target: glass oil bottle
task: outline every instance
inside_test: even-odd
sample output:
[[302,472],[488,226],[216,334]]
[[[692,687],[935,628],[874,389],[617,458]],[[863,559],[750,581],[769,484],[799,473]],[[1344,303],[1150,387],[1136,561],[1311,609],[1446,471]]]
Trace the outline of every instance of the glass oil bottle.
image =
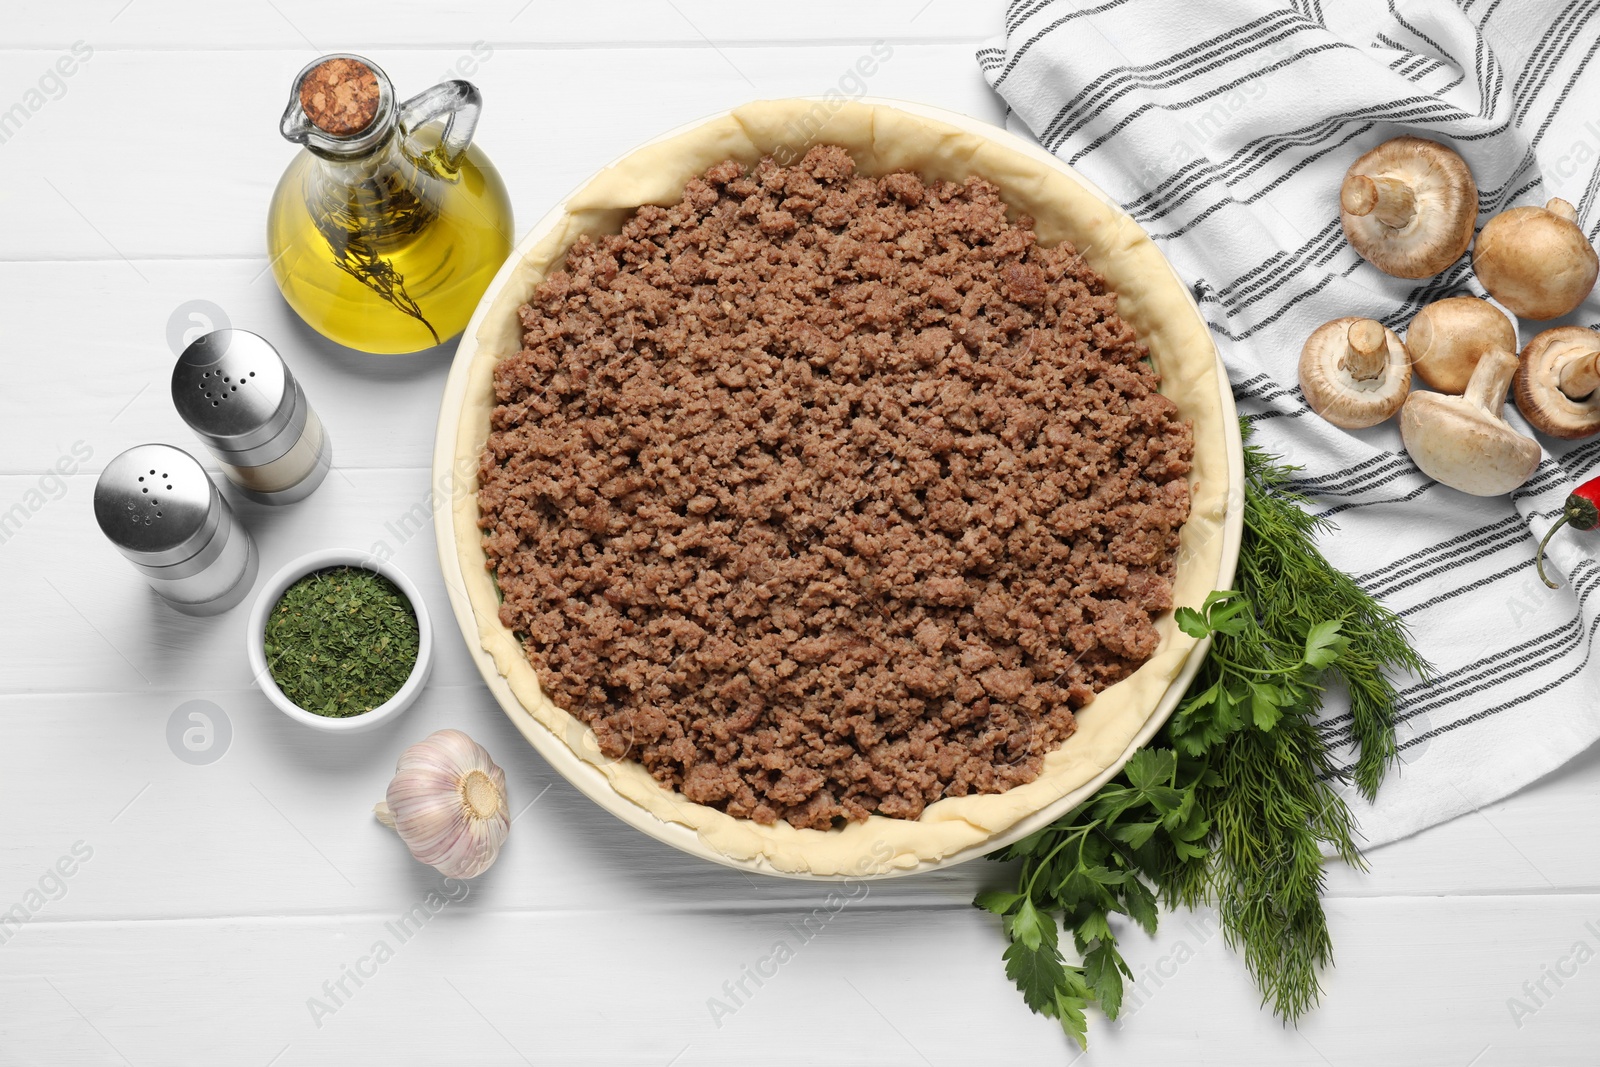
[[512,211],[504,183],[480,147],[471,143],[481,106],[479,91],[466,81],[448,81],[398,103],[388,78],[375,64],[355,55],[325,55],[299,72],[280,127],[283,137],[304,147],[280,179],[268,215],[268,251],[274,276],[289,305],[316,331],[342,345],[373,354],[409,353],[433,347],[461,332],[512,246]]

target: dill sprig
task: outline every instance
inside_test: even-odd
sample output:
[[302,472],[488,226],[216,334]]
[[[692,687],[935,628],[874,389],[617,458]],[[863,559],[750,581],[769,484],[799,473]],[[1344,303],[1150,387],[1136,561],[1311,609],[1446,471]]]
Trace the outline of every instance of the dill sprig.
[[[1309,513],[1290,483],[1296,469],[1247,443],[1244,530],[1235,590],[1213,592],[1198,609],[1179,608],[1176,621],[1187,634],[1212,638],[1211,650],[1177,711],[1155,743],[1133,756],[1121,774],[1068,816],[993,856],[1021,861],[1017,891],[982,893],[974,904],[1004,917],[1006,970],[1034,1011],[1056,1019],[1079,1046],[1086,1046],[1085,1008],[1092,1000],[1112,1019],[1120,1011],[1123,977],[1132,975],[1118,949],[1110,915],[1123,914],[1153,933],[1156,907],[1216,905],[1228,945],[1240,951],[1266,1002],[1282,1018],[1293,1021],[1318,1002],[1320,972],[1333,958],[1322,900],[1324,845],[1345,862],[1363,868],[1353,818],[1338,788],[1346,779],[1317,720],[1326,681],[1337,677],[1350,695],[1356,761],[1351,777],[1364,796],[1373,797],[1395,752],[1393,673],[1427,674],[1402,621],[1321,556],[1314,539],[1333,525]],[[1058,944],[1057,915],[1070,932],[1081,963],[1068,965]]]
[[1246,476],[1245,529],[1236,583],[1255,606],[1266,636],[1288,641],[1325,619],[1339,619],[1350,645],[1332,667],[1349,693],[1353,723],[1351,734],[1359,756],[1353,777],[1364,796],[1372,800],[1395,753],[1393,719],[1396,692],[1390,673],[1424,676],[1432,669],[1414,650],[1405,623],[1357,585],[1348,575],[1328,563],[1315,546],[1315,537],[1334,533],[1335,524],[1306,510],[1306,500],[1289,486],[1299,467],[1284,464],[1247,441],[1244,451]]

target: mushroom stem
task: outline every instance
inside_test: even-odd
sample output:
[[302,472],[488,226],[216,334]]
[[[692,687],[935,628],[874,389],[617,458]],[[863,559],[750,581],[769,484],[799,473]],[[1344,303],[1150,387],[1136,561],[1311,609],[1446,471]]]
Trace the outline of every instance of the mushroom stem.
[[1347,332],[1345,352],[1338,365],[1355,380],[1368,381],[1382,376],[1388,361],[1388,348],[1386,331],[1380,322],[1369,319],[1361,319],[1351,324]]
[[1577,355],[1564,361],[1558,374],[1558,384],[1560,391],[1573,401],[1585,399],[1600,386],[1600,348]]
[[1375,320],[1349,316],[1324,322],[1306,339],[1299,362],[1299,381],[1307,405],[1330,424],[1349,430],[1372,427],[1396,414],[1410,390],[1412,372],[1410,356],[1401,340]]
[[1341,188],[1341,208],[1355,216],[1373,215],[1380,221],[1391,228],[1400,229],[1409,225],[1416,216],[1416,200],[1411,186],[1400,180],[1388,177],[1372,177],[1360,174],[1347,176]]
[[1474,369],[1464,394],[1465,399],[1498,419],[1502,413],[1506,396],[1519,363],[1517,355],[1503,349],[1492,349],[1483,354]]
[[1546,210],[1555,215],[1568,221],[1576,223],[1577,215],[1574,206],[1569,202],[1560,198],[1554,198],[1546,203]]

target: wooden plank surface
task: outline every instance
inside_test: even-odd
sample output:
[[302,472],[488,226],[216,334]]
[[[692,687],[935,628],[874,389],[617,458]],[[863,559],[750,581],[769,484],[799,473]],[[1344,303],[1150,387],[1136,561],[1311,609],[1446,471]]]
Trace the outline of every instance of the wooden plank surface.
[[140,50],[284,49],[313,51],[451,48],[486,42],[498,49],[540,49],[582,47],[605,50],[674,45],[697,49],[773,42],[792,48],[841,41],[902,40],[953,40],[965,43],[999,32],[1002,13],[997,5],[956,0],[816,0],[779,10],[763,5],[700,0],[612,0],[604,4],[575,4],[549,0],[455,0],[445,12],[427,0],[392,0],[379,11],[361,4],[294,0],[235,4],[223,17],[188,0],[109,0],[94,4],[23,0],[9,5],[13,20],[6,32],[7,43],[20,48],[51,49],[82,39],[99,49]]
[[[185,0],[29,3],[0,26],[0,110],[21,100],[78,40],[94,52],[0,143],[0,312],[7,373],[0,406],[0,742],[0,913],[21,905],[30,921],[0,928],[0,1064],[604,1063],[620,1064],[1072,1062],[1076,1054],[1050,1022],[1030,1016],[1001,972],[999,928],[967,902],[1009,872],[987,861],[867,888],[833,914],[823,887],[745,875],[695,861],[620,824],[559,778],[525,743],[479,682],[450,616],[428,517],[438,499],[426,466],[449,350],[380,360],[337,349],[301,328],[276,294],[261,247],[266,198],[292,151],[274,133],[289,77],[321,48],[371,53],[409,94],[469,60],[488,101],[480,136],[507,178],[522,230],[604,162],[677,123],[760,96],[838,91],[917,99],[998,122],[1004,109],[982,84],[971,53],[1002,21],[999,3],[822,1],[797,8],[689,0],[624,0],[600,6],[490,0],[386,5],[275,0],[220,6]],[[1140,986],[1119,1024],[1094,1019],[1091,1064],[1592,1064],[1600,980],[1600,925],[1600,751],[1516,796],[1372,854],[1370,872],[1328,869],[1328,908],[1339,956],[1322,1007],[1295,1030],[1273,1020],[1208,915],[1169,915],[1157,937],[1125,940]],[[334,434],[337,469],[313,497],[291,509],[238,505],[262,549],[264,573],[315,547],[386,548],[420,586],[442,636],[429,692],[394,725],[354,738],[325,738],[286,720],[253,689],[243,655],[245,608],[203,621],[169,612],[93,528],[93,477],[123,447],[163,439],[204,455],[172,411],[166,385],[176,336],[221,319],[274,340]],[[404,746],[447,724],[477,736],[507,770],[517,823],[500,864],[470,886],[447,885],[370,815]],[[213,724],[212,746],[197,756],[172,737],[196,708]],[[894,53],[860,89],[846,74],[877,39]],[[759,987],[748,976],[782,941],[793,951]],[[420,901],[428,921],[393,929]]]
[[[0,1047],[50,1048],[71,1064],[218,1064],[437,1063],[665,1065],[1069,1063],[1060,1033],[1030,1016],[996,966],[1001,938],[974,909],[844,906],[824,923],[803,909],[670,911],[654,908],[485,915],[476,889],[417,878],[412,904],[439,893],[437,910],[402,926],[398,909],[324,916],[37,924],[5,946]],[[1120,1025],[1097,1025],[1087,1063],[1268,1063],[1286,1067],[1407,1063],[1504,1067],[1593,1063],[1595,961],[1571,963],[1573,945],[1600,941],[1593,896],[1340,900],[1329,907],[1340,963],[1327,977],[1327,1004],[1296,1030],[1240,1013],[1254,992],[1208,915],[1130,944],[1130,962],[1141,983]],[[1524,990],[1565,958],[1573,975],[1530,996]],[[745,975],[759,967],[770,973],[759,987]],[[1498,931],[1486,953],[1484,930]]]
[[[2,259],[103,258],[123,261],[123,283],[148,289],[140,259],[175,257],[260,257],[270,191],[296,150],[276,133],[292,77],[315,53],[301,50],[111,51],[95,54],[3,144],[9,155],[47,158],[48,168],[9,167],[0,172],[0,208],[8,216]],[[767,43],[733,50],[686,47],[605,49],[507,50],[483,62],[474,77],[486,100],[477,136],[506,180],[520,227],[529,227],[551,206],[609,161],[652,137],[712,113],[758,98],[840,93],[921,100],[997,122],[1003,111],[976,69],[970,43],[897,44],[868,79],[855,68],[871,45],[848,43],[799,48]],[[459,49],[413,49],[371,57],[380,60],[402,96],[422,91],[459,57]],[[0,50],[0,100],[20,99],[58,57],[55,52]],[[161,101],[182,100],[182,121],[152,122]],[[106,161],[126,161],[127,170],[108,181]],[[146,169],[153,160],[182,161],[180,166]],[[188,93],[195,83],[227,90]]]

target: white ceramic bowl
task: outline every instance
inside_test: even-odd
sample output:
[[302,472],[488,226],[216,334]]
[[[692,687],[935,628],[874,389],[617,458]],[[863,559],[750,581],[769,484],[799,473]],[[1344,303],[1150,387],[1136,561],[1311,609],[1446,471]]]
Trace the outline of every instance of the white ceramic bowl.
[[[247,630],[247,654],[255,683],[281,712],[304,725],[329,732],[352,733],[369,729],[397,717],[416,700],[425,685],[432,667],[433,639],[431,623],[420,592],[405,574],[388,562],[356,550],[330,549],[309,553],[286,564],[264,586],[253,604]],[[265,658],[264,633],[268,615],[291,585],[311,573],[341,566],[364,568],[390,580],[409,601],[419,626],[419,645],[416,661],[406,682],[387,702],[363,714],[344,718],[325,717],[305,710],[289,699],[275,683]]]

